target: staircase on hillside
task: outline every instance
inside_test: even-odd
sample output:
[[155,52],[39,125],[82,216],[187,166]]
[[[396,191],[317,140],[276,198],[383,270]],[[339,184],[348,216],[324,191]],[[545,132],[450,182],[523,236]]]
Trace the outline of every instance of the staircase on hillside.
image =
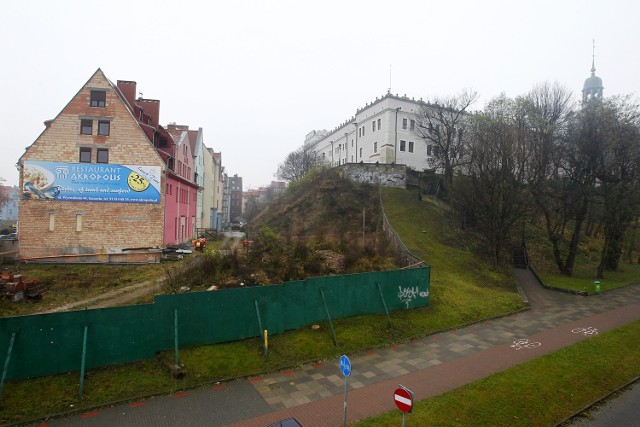
[[513,264],[516,268],[520,268],[524,269],[528,268],[528,259],[525,246],[516,247],[512,248],[512,258]]

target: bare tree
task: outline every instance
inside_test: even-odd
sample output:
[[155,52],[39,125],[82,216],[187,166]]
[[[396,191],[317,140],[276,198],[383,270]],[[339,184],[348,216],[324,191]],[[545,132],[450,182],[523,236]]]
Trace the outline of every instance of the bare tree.
[[601,222],[604,227],[604,242],[596,277],[604,279],[604,270],[616,271],[622,254],[623,240],[626,232],[640,213],[640,107],[629,102],[629,98],[613,98],[601,103],[592,103],[586,107],[590,120],[596,121],[598,125],[597,130],[603,140],[603,147],[596,170],[597,184],[595,190],[597,195],[602,202],[602,213]]
[[[0,208],[1,208],[6,204],[7,204],[10,198],[11,189],[6,190],[8,191],[0,191]],[[3,186],[6,181],[4,178],[0,177],[0,186]]]
[[487,240],[496,266],[500,263],[503,250],[515,226],[529,209],[530,203],[528,193],[525,188],[526,182],[526,144],[521,138],[516,125],[515,104],[511,99],[502,96],[492,100],[483,113],[472,116],[469,122],[469,137],[467,173],[457,183],[454,198],[464,211],[472,215],[474,224]]
[[283,163],[279,165],[276,174],[276,178],[291,182],[296,181],[304,177],[309,170],[316,165],[319,164],[319,159],[316,153],[310,148],[303,145],[302,147],[288,154]]
[[[519,119],[519,128],[528,144],[528,168],[527,173],[528,187],[539,211],[543,216],[548,239],[552,243],[554,259],[561,273],[572,275],[580,228],[573,228],[569,246],[564,243],[567,228],[581,215],[582,209],[586,209],[584,202],[590,200],[582,197],[583,192],[577,191],[579,187],[571,177],[574,173],[567,170],[577,167],[575,161],[571,167],[563,155],[570,153],[564,149],[567,136],[567,127],[570,119],[575,116],[571,92],[558,84],[541,83],[534,87],[530,92],[516,100]],[[568,252],[562,254],[566,246]]]
[[469,108],[478,100],[478,93],[472,90],[466,90],[456,95],[448,97],[437,97],[430,100],[419,111],[414,132],[423,139],[425,143],[433,147],[432,156],[430,162],[432,166],[443,170],[445,187],[453,183],[454,169],[466,163],[464,155]]

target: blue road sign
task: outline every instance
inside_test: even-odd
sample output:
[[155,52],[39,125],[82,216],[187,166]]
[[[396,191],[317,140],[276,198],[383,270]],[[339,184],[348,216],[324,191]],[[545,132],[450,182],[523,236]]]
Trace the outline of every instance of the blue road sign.
[[340,358],[340,369],[343,374],[345,377],[350,375],[351,371],[351,364],[349,359],[346,355],[342,355]]

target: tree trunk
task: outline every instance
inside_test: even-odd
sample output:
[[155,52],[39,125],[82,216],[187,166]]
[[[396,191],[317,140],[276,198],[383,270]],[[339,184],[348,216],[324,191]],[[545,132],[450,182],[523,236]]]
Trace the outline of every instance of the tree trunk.
[[568,255],[565,264],[565,270],[564,274],[572,276],[575,260],[577,253],[577,249],[580,237],[581,229],[582,224],[586,216],[588,204],[588,197],[584,196],[582,205],[576,215],[575,222],[573,229],[572,237],[570,242]]

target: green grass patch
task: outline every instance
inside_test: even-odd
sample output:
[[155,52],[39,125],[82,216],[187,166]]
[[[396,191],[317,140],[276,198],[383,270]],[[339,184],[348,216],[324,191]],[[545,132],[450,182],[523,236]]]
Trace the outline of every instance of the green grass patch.
[[[596,263],[581,264],[574,270],[574,274],[570,276],[563,275],[553,271],[546,270],[538,272],[542,279],[546,285],[561,288],[587,292],[593,294],[595,290],[595,273]],[[604,279],[600,279],[600,288],[602,292],[631,284],[640,282],[640,264],[624,264],[618,271],[612,272],[606,272]]]
[[[579,410],[622,386],[632,379],[640,375],[640,321],[586,340],[548,355],[530,361],[430,399],[419,401],[414,404],[414,413],[407,415],[407,424],[419,426],[546,426],[555,425]],[[362,427],[373,426],[397,426],[401,417],[400,411],[393,411],[386,414],[368,419],[355,425]]]

